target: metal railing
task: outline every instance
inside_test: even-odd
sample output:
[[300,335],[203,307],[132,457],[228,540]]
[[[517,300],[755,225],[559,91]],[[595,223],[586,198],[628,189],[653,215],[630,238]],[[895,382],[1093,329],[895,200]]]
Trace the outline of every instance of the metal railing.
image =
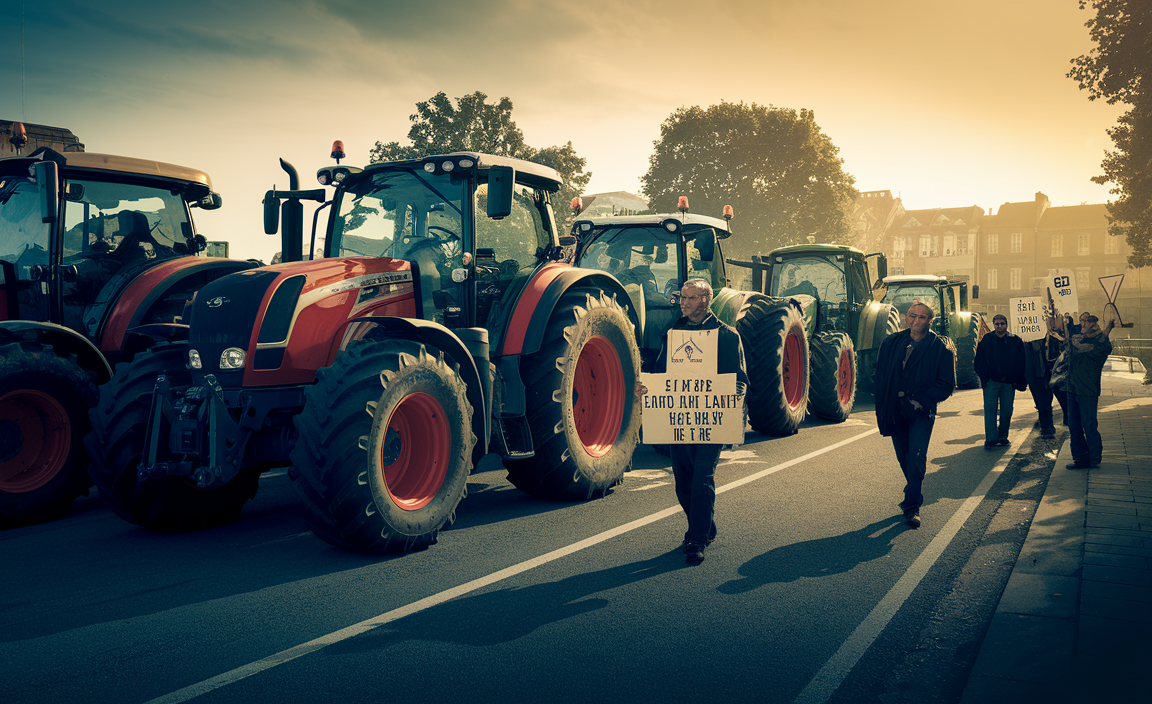
[[1135,357],[1140,360],[1145,369],[1144,384],[1152,383],[1152,339],[1117,338],[1110,337],[1113,347],[1112,354],[1118,356]]

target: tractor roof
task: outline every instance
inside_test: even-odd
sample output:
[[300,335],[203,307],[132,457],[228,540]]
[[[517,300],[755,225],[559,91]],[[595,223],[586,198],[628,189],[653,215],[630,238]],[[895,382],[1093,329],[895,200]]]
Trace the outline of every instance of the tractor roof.
[[[196,183],[205,185],[210,191],[212,182],[207,174],[199,170],[162,162],[116,155],[86,152],[66,152],[62,154],[66,161],[64,172],[86,171],[95,173],[100,172],[107,174],[130,174],[179,181],[185,183]],[[28,157],[9,157],[13,160],[28,160]]]
[[675,213],[673,214],[650,214],[619,216],[577,217],[577,221],[590,222],[595,226],[652,226],[661,227],[662,223],[669,219],[679,220],[683,225],[705,225],[724,231],[729,230],[728,221],[715,217],[686,213]]
[[885,277],[882,281],[888,285],[904,283],[931,284],[942,283],[947,282],[947,278],[941,276],[925,274],[915,274],[911,275],[896,275]]
[[772,255],[783,255],[805,253],[854,253],[863,256],[864,252],[856,248],[847,245],[825,244],[799,244],[783,247],[773,250]]
[[535,187],[550,191],[558,191],[562,183],[562,178],[558,171],[550,167],[520,159],[474,152],[454,152],[449,154],[431,155],[417,159],[374,163],[364,167],[365,172],[402,167],[421,166],[426,163],[469,158],[475,162],[477,171],[483,172],[494,166],[510,166],[516,170],[518,180]]

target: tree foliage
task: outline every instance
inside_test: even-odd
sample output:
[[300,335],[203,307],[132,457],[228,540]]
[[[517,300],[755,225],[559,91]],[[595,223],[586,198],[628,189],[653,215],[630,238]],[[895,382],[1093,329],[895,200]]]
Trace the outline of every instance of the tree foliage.
[[853,177],[843,171],[838,148],[820,131],[812,111],[723,102],[705,109],[697,106],[677,109],[663,124],[647,172],[642,178],[644,192],[655,212],[673,212],[680,194],[689,197],[691,212],[720,216],[724,205],[731,204],[735,210],[734,236],[729,242],[728,255],[743,259],[781,246],[806,242],[810,234],[819,242],[849,243],[853,232],[847,215],[857,194]]
[[1087,90],[1089,100],[1104,99],[1110,104],[1123,102],[1132,108],[1118,119],[1118,125],[1107,131],[1117,149],[1106,153],[1102,166],[1104,173],[1090,179],[1099,184],[1114,184],[1109,192],[1118,198],[1109,203],[1110,235],[1124,237],[1133,250],[1127,261],[1133,268],[1152,265],[1152,111],[1152,4],[1145,0],[1080,0],[1080,9],[1092,8],[1097,14],[1085,23],[1097,48],[1072,60],[1073,69],[1067,75],[1078,82],[1081,89]]
[[562,177],[563,185],[560,192],[553,196],[553,206],[559,220],[563,221],[568,212],[571,198],[581,195],[592,175],[583,171],[587,161],[578,156],[570,140],[565,146],[552,146],[538,150],[524,143],[523,133],[512,119],[513,102],[505,96],[494,103],[487,103],[487,94],[477,91],[472,94],[457,98],[455,106],[443,91],[426,101],[416,102],[416,114],[409,115],[412,125],[408,134],[409,145],[402,145],[398,142],[377,143],[370,153],[371,163],[396,160],[417,159],[428,155],[467,151],[524,159],[556,169]]

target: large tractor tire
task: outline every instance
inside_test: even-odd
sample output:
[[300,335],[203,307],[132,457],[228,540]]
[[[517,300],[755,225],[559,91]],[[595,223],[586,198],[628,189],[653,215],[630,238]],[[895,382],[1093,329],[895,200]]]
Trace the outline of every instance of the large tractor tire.
[[858,390],[871,395],[875,392],[875,372],[877,357],[881,343],[890,335],[901,330],[900,312],[893,306],[888,306],[887,315],[876,321],[876,328],[869,332],[874,346],[866,350],[857,350],[857,368]]
[[809,399],[809,410],[815,417],[834,422],[844,422],[850,415],[855,399],[857,370],[854,346],[850,336],[843,332],[820,332],[811,337],[811,385]]
[[[137,355],[132,362],[119,364],[111,381],[101,386],[99,404],[91,411],[92,431],[85,439],[92,461],[89,470],[106,506],[129,522],[155,531],[172,532],[196,530],[224,524],[238,519],[244,503],[255,496],[258,487],[259,471],[244,470],[224,486],[208,490],[199,489],[193,480],[183,477],[168,477],[140,480],[138,470],[143,454],[146,428],[150,415],[153,393],[158,375],[165,374],[174,390],[190,385],[190,375],[186,368],[187,344],[182,343],[161,343]],[[158,439],[162,447],[169,438],[163,437]]]
[[476,437],[472,429],[473,410],[466,398],[467,389],[457,366],[447,363],[443,353],[412,340],[367,340],[353,344],[329,366],[318,371],[317,383],[306,389],[304,409],[294,420],[298,437],[291,454],[290,478],[303,501],[302,513],[316,536],[333,545],[358,553],[406,552],[436,543],[439,530],[454,520],[456,508],[465,495]]
[[97,394],[94,374],[80,367],[75,356],[63,357],[48,345],[29,341],[18,341],[0,345],[0,526],[7,527],[46,521],[66,515],[74,499],[86,493],[91,485],[87,472],[88,457],[82,438],[89,430],[88,409],[96,402]]
[[980,384],[979,378],[975,371],[974,364],[977,343],[979,336],[979,323],[977,317],[974,313],[969,319],[968,332],[967,336],[955,340],[956,346],[956,375],[957,387],[963,389],[979,388]]
[[528,494],[547,499],[584,500],[607,494],[623,477],[639,439],[641,415],[635,389],[641,364],[632,323],[615,297],[593,289],[578,287],[566,292],[558,303],[545,332],[541,349],[521,360],[521,373],[526,389],[526,411],[536,453],[529,459],[506,460],[509,481]]
[[740,333],[750,382],[746,400],[752,430],[771,436],[787,436],[796,433],[807,412],[809,389],[809,359],[804,320],[800,311],[790,303],[756,297],[752,299],[736,322],[735,328]]

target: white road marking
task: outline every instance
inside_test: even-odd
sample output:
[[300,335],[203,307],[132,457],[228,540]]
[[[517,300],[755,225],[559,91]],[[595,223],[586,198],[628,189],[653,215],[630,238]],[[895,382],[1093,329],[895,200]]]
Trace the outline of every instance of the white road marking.
[[997,462],[977,487],[904,574],[858,626],[795,699],[793,704],[822,704],[828,700],[863,655],[901,607],[983,499],[1030,433],[1018,432],[1016,440]]
[[[632,531],[681,512],[681,508],[676,505],[532,559],[476,579],[326,635],[165,695],[151,700],[145,704],[178,704],[215,690],[383,625],[422,611],[592,546]],[[878,432],[874,427],[868,431],[786,462],[767,468],[749,476],[717,488],[717,494],[733,489],[836,449]]]

